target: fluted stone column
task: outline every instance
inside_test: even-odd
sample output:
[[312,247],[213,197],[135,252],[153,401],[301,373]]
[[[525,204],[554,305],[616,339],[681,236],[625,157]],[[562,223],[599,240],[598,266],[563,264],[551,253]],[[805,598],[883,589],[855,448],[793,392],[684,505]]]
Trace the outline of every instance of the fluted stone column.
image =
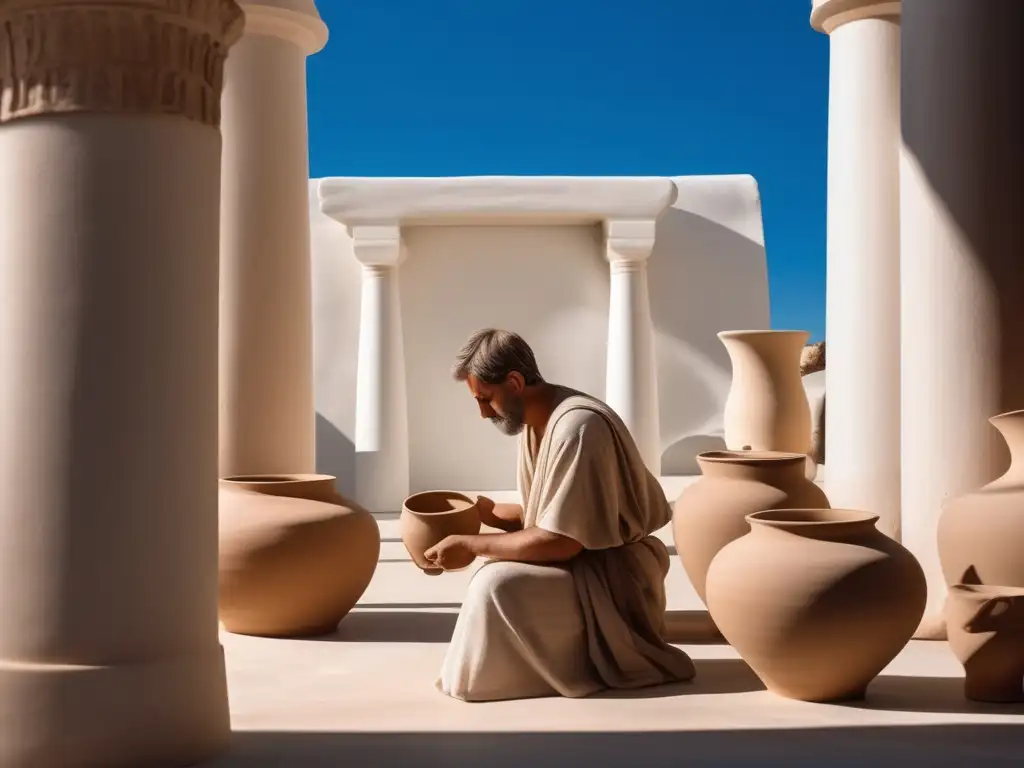
[[656,220],[629,221],[611,220],[605,223],[606,255],[610,265],[610,290],[606,387],[606,400],[628,427],[650,471],[658,476],[661,470],[661,453],[656,363],[648,284],[647,261],[654,247]]
[[226,51],[241,32],[241,11],[233,0],[10,1],[0,4],[0,618],[0,767],[103,768],[188,765],[218,753],[230,738],[227,695],[217,619],[217,311],[221,85]]
[[986,420],[995,414],[1024,407],[1024,191],[1024,56],[1019,33],[1024,27],[1024,4],[1016,0],[903,0],[902,122],[906,156],[902,169],[902,314],[903,326],[902,477],[903,541],[923,564],[929,584],[929,608],[918,636],[940,638],[946,633],[940,613],[946,592],[936,550],[936,523],[944,501],[992,480],[1006,468],[1009,456],[1000,438]]
[[223,100],[224,134],[221,251],[220,472],[221,476],[315,472],[315,411],[313,373],[311,260],[308,203],[309,166],[307,120],[306,57],[325,46],[328,34],[312,0],[242,0],[246,18],[245,33],[227,62]]
[[825,432],[827,464],[825,484],[832,506],[869,510],[880,516],[878,527],[893,538],[900,538],[900,252],[899,167],[901,147],[900,126],[900,3],[874,0],[814,0],[811,25],[830,36],[830,86],[829,113],[827,268],[828,425]]
[[355,436],[356,468],[356,500],[372,512],[398,512],[409,492],[409,442],[404,350],[399,285],[399,266],[406,256],[399,225],[371,226],[351,226],[354,256],[362,264],[360,320],[357,371]]

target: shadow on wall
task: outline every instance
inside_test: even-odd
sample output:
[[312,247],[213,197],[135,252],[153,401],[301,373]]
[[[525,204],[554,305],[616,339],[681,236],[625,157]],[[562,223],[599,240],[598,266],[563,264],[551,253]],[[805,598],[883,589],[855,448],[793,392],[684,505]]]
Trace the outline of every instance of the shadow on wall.
[[[968,393],[991,387],[988,415],[1024,408],[1024,333],[1020,332],[1024,286],[1024,226],[1021,175],[1024,164],[1024,77],[1024,52],[1019,39],[1024,19],[1024,3],[996,0],[977,13],[977,4],[914,2],[904,9],[911,21],[902,25],[902,137],[905,147],[904,192],[912,190],[901,214],[928,235],[914,238],[913,247],[904,246],[903,261],[916,267],[928,262],[927,274],[915,274],[914,282],[936,286],[928,311],[929,333],[903,346],[903,370],[934,370],[934,361],[959,353],[964,374],[943,382],[943,391]],[[964,489],[995,478],[1009,467],[1009,452],[996,431],[979,419],[965,433],[956,433],[954,455],[971,458],[968,474],[957,468]],[[922,405],[914,417],[923,420],[932,400],[922,396],[911,400]],[[951,289],[960,291],[950,312],[936,302],[949,300]],[[973,409],[983,396],[964,394],[965,407]],[[953,437],[952,424],[931,434]],[[917,297],[910,312],[928,306]],[[962,55],[947,55],[956,48]]]
[[911,761],[932,766],[1018,766],[1024,745],[1024,729],[1014,724],[943,724],[812,728],[740,729],[663,732],[487,732],[367,733],[240,732],[234,735],[234,754],[210,764],[212,768],[267,768],[274,766],[324,768],[366,764],[388,768],[414,765],[418,768],[467,768],[485,765],[489,768],[520,768],[524,765],[607,766],[642,765],[646,768],[717,766],[776,766],[790,768],[852,768],[867,765],[882,767],[909,766]]
[[[699,474],[694,456],[701,451],[722,449],[722,414],[731,380],[731,362],[717,335],[719,331],[742,328],[766,328],[770,326],[765,248],[751,233],[738,230],[760,226],[760,214],[747,210],[756,194],[756,183],[750,178],[744,195],[734,191],[745,186],[741,179],[717,181],[725,191],[726,203],[712,204],[708,215],[673,207],[658,223],[658,237],[650,262],[649,286],[659,365],[658,379],[663,453],[663,475]],[[680,205],[688,205],[687,181],[680,181]],[[713,214],[730,222],[732,227],[708,217]],[[699,199],[708,199],[706,190]]]
[[662,459],[663,475],[700,475],[701,471],[696,458],[700,453],[725,450],[726,444],[722,436],[697,434],[682,438],[673,444],[663,453]]
[[318,473],[332,475],[337,478],[336,487],[341,494],[354,499],[355,489],[355,454],[354,443],[323,415],[318,412],[316,416],[316,469]]

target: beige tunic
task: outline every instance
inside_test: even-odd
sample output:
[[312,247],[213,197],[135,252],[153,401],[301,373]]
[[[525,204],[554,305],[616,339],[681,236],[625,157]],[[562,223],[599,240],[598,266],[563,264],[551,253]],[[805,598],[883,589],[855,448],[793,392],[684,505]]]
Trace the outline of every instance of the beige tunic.
[[665,581],[669,565],[668,548],[651,534],[670,522],[671,510],[658,481],[646,468],[630,435],[617,415],[601,401],[564,388],[540,445],[529,428],[520,436],[519,481],[527,528],[534,526],[570,537],[583,544],[584,552],[566,564],[555,566],[493,561],[482,566],[471,581],[438,682],[440,691],[464,701],[485,701],[555,695],[582,697],[606,688],[634,688],[692,679],[696,671],[688,655],[664,641]]

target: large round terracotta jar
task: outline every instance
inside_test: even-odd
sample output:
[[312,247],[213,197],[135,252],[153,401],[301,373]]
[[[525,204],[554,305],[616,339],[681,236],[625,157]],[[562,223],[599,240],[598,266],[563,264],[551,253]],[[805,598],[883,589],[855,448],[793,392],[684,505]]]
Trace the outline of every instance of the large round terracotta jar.
[[862,698],[869,683],[890,663],[911,638],[922,617],[926,601],[926,583],[922,568],[908,551],[875,528],[878,516],[854,510],[771,510],[748,515],[751,532],[723,548],[711,564],[706,583],[708,611],[723,635],[771,691],[786,697],[813,702],[837,701]]
[[[404,502],[400,520],[400,527],[403,543],[414,563],[427,575],[437,575],[443,572],[424,557],[424,553],[450,535],[474,535],[480,532],[481,524],[477,503],[466,495],[452,491],[426,491],[409,496]],[[471,559],[449,570],[460,570],[472,564]]]
[[723,547],[750,531],[747,514],[777,508],[828,508],[830,504],[824,492],[816,485],[805,477],[805,454],[761,451],[714,451],[700,454],[697,458],[703,477],[680,494],[674,505],[673,530],[675,546],[690,580],[699,597],[706,603],[705,586],[707,571],[713,559]]
[[220,480],[220,579],[219,612],[221,622],[230,633],[279,637],[308,636],[331,633],[364,593],[376,569],[380,550],[380,532],[373,515],[336,493],[334,478],[326,475],[234,476]]
[[1011,464],[1002,476],[978,490],[956,498],[946,504],[938,522],[937,535],[938,551],[946,584],[980,584],[1024,588],[1024,465],[1024,411],[1015,411],[990,418],[990,422],[1002,435],[1010,450]]

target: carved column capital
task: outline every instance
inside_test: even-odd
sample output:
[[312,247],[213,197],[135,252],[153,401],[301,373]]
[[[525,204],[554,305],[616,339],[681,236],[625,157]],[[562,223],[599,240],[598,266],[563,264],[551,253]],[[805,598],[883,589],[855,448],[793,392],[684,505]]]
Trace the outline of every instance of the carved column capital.
[[401,227],[397,225],[356,225],[348,228],[353,242],[353,253],[360,263],[368,267],[396,267],[404,261],[406,251],[401,234]]
[[812,0],[811,25],[815,30],[830,35],[837,27],[851,22],[874,18],[899,18],[901,14],[901,0]]
[[657,221],[653,220],[609,220],[604,223],[606,242],[606,257],[613,269],[618,268],[630,269],[645,264],[652,252],[655,242]]
[[141,113],[178,116],[218,128],[224,64],[229,47],[241,36],[244,24],[243,12],[235,0],[7,0],[0,5],[0,124],[32,116],[74,113]]

